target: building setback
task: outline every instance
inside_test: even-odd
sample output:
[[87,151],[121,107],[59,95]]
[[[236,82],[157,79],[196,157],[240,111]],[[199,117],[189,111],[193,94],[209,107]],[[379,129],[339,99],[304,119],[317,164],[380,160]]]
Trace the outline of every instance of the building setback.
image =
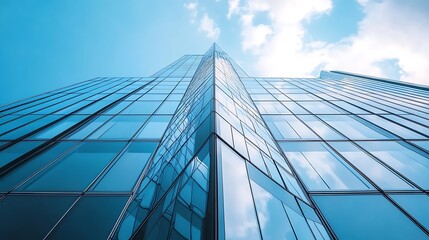
[[250,77],[224,52],[215,44],[203,55],[186,55],[149,77],[100,77],[0,107],[0,239],[306,239],[429,239],[429,87],[337,71],[322,71],[319,78],[276,78]]

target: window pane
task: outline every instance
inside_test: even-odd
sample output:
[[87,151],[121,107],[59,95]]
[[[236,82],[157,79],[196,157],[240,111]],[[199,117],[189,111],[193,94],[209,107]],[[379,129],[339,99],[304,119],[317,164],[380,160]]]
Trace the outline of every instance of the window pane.
[[125,204],[128,199],[128,196],[110,196],[108,197],[93,196],[89,197],[83,197],[78,202],[53,231],[50,236],[52,239],[107,239],[108,236],[111,230]]
[[125,143],[105,142],[89,142],[84,143],[69,155],[60,160],[32,178],[27,183],[20,187],[21,190],[26,191],[83,191],[106,166],[119,151],[124,147]]
[[34,149],[43,143],[45,143],[41,141],[23,141],[15,144],[1,151],[0,152],[0,168],[6,165],[14,160],[19,157]]
[[308,126],[314,131],[321,137],[326,140],[340,140],[345,138],[324,123],[312,115],[300,115],[299,118]]
[[[281,201],[272,195],[253,181],[251,181],[252,188],[261,229],[263,239],[296,239],[295,235],[293,231]],[[282,223],[282,227],[279,227],[279,223]]]
[[155,149],[157,142],[135,142],[130,145],[126,151],[117,161],[97,185],[95,188],[95,191],[131,191],[144,168],[147,162]]
[[388,190],[404,190],[408,189],[410,190],[415,189],[411,185],[396,174],[389,170],[381,164],[362,151],[356,146],[349,142],[333,142],[329,144],[334,147],[338,152],[367,176],[379,186],[383,189]]
[[16,168],[4,175],[0,179],[0,191],[6,192],[11,190],[15,186],[22,181],[31,176],[34,172],[47,164],[63,154],[68,149],[76,144],[75,142],[62,142],[34,157],[28,160],[23,163],[17,168]]
[[172,116],[168,116],[158,115],[159,116],[154,116],[148,120],[148,121],[143,127],[141,131],[137,136],[137,139],[160,139],[165,131],[170,121]]
[[230,239],[258,239],[260,238],[257,220],[251,193],[246,169],[244,160],[240,157],[227,146],[218,141],[221,153],[222,175],[223,199],[219,200],[223,202],[224,223],[220,222],[220,225],[225,227],[225,238]]
[[97,117],[85,125],[81,127],[73,133],[72,134],[68,139],[73,140],[81,140],[85,138],[94,131],[102,125],[108,120],[112,117],[108,116],[100,116],[98,117]]
[[121,114],[153,114],[158,107],[159,107],[162,102],[160,101],[137,101],[133,103],[123,111],[122,110]]
[[116,116],[110,120],[91,135],[88,139],[101,139],[110,140],[108,139],[117,140],[127,140],[131,138],[140,128],[144,124],[148,117],[146,116]]
[[391,194],[390,197],[392,197],[394,200],[396,202],[418,221],[427,229],[429,229],[429,198],[427,195],[419,194],[414,195],[396,194]]
[[273,134],[275,138],[279,140],[286,139],[286,140],[291,139],[318,139],[318,137],[305,125],[298,119],[295,116],[290,115],[286,116],[263,116],[269,128]]
[[180,102],[178,101],[165,101],[160,107],[157,111],[156,113],[159,114],[174,114]]
[[343,113],[341,112],[334,106],[321,101],[311,101],[307,102],[298,102],[298,103],[309,111],[314,114],[339,114]]
[[286,156],[297,171],[299,175],[309,189],[310,190],[358,190],[373,189],[373,187],[351,167],[345,162],[327,146],[323,143],[311,142],[284,142],[280,144]]
[[396,142],[383,142],[359,142],[358,144],[382,161],[387,164],[394,169],[425,189],[429,189],[429,160],[428,155],[416,149],[412,148],[408,148],[403,145]]
[[422,139],[426,138],[424,136],[417,133],[399,125],[390,121],[380,117],[381,116],[373,115],[361,115],[359,116],[371,122],[403,138],[410,139]]
[[50,139],[68,129],[82,120],[88,116],[82,115],[73,115],[69,117],[66,117],[68,118],[62,120],[55,124],[32,136],[31,135],[31,139]]
[[319,117],[341,133],[353,140],[368,139],[385,139],[389,138],[368,126],[372,126],[370,123],[364,124],[349,116],[345,115],[320,115]]
[[336,196],[313,196],[316,202],[332,228],[339,239],[427,239],[427,235],[423,232],[395,207],[381,195],[340,195]]
[[0,234],[2,239],[43,239],[46,235],[77,198],[73,196],[66,197],[64,196],[40,196],[35,195],[31,196],[9,196],[0,203]]

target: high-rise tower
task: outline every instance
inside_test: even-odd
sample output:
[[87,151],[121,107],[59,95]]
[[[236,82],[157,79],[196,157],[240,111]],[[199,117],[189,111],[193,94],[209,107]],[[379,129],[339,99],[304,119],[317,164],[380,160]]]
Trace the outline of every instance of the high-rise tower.
[[429,239],[429,89],[423,86],[335,71],[321,73],[320,78],[270,78],[250,77],[215,44],[203,55],[186,55],[148,78],[97,78],[0,107],[0,237],[9,239],[312,239]]

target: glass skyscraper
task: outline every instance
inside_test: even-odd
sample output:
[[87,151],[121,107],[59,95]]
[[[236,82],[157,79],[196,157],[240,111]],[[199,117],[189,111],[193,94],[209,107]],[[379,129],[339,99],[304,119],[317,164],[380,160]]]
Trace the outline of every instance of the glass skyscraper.
[[250,77],[216,44],[203,55],[186,55],[149,77],[96,78],[0,107],[0,239],[306,239],[429,239],[429,87],[336,71],[322,72],[319,78],[272,78]]

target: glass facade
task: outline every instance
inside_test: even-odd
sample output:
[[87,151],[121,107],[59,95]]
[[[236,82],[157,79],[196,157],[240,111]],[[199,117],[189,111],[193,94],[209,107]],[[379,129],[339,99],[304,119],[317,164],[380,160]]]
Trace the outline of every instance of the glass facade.
[[429,88],[388,80],[335,71],[322,71],[319,78],[272,78],[250,77],[215,43],[204,55],[186,55],[149,77],[96,78],[0,107],[0,235],[2,239],[342,239],[429,239]]

